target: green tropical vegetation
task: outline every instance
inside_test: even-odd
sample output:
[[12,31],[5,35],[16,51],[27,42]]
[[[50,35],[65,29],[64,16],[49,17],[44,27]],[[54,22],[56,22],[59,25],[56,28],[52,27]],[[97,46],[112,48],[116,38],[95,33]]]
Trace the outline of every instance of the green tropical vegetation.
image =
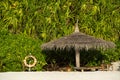
[[[40,71],[44,70],[43,67],[44,66],[49,63],[55,64],[61,62],[61,61],[66,62],[66,64],[74,65],[73,51],[70,51],[71,55],[65,53],[68,51],[57,51],[59,52],[54,51],[50,51],[46,53],[42,52],[40,46],[44,43],[61,37],[67,35],[71,34],[74,30],[74,23],[75,25],[77,18],[79,21],[79,27],[80,31],[89,35],[95,36],[97,38],[101,38],[105,40],[112,41],[116,44],[116,48],[115,49],[111,49],[107,51],[101,51],[101,55],[95,55],[99,58],[91,58],[94,54],[89,53],[92,52],[94,51],[86,52],[91,54],[88,54],[92,56],[85,56],[87,55],[83,53],[86,51],[81,51],[83,52],[82,56],[87,57],[85,58],[81,58],[81,61],[86,61],[82,64],[90,66],[94,65],[98,65],[100,64],[100,60],[103,59],[107,62],[114,61],[116,61],[120,59],[120,0],[0,0],[0,72],[9,71],[23,71],[27,69],[27,68],[23,66],[23,61],[25,57],[26,56],[30,53],[36,57],[38,62],[37,62],[36,66],[31,69],[33,70]],[[101,59],[101,56],[105,56],[103,57]],[[47,53],[51,53],[51,55],[49,54]],[[65,55],[62,54],[64,53]]]

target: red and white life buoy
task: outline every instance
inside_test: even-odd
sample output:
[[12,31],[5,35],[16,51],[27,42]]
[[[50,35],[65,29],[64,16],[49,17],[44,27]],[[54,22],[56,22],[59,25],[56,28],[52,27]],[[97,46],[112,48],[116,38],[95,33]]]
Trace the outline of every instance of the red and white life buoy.
[[[37,61],[37,60],[34,56],[30,55],[28,56],[26,56],[24,60],[24,62],[25,66],[30,67],[34,67],[36,65]],[[28,64],[27,61],[28,58],[31,58],[35,61],[31,64]]]

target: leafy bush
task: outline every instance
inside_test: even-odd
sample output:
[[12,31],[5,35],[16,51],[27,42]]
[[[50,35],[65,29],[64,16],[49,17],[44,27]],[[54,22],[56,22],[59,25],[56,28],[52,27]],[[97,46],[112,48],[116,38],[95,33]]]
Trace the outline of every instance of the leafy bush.
[[0,23],[0,29],[7,29],[12,33],[22,33],[26,34],[30,36],[38,37],[42,40],[46,42],[56,38],[60,37],[64,35],[70,34],[73,30],[74,27],[73,26],[78,18],[79,22],[79,27],[80,31],[103,39],[108,40],[114,41],[119,38],[120,32],[120,18],[119,13],[120,9],[119,7],[120,1],[118,0],[110,0],[112,1],[104,0],[82,0],[78,1],[78,0],[75,1],[71,0],[56,0],[58,1],[53,0],[49,1],[45,0],[2,0],[0,3],[0,13],[1,11],[0,18],[1,18]]
[[43,67],[46,63],[43,55],[41,52],[40,46],[41,42],[39,39],[35,39],[24,35],[22,34],[15,34],[17,35],[13,34],[15,35],[12,34],[0,32],[0,71],[23,71],[27,69],[27,67],[26,69],[23,65],[23,61],[25,57],[26,56],[30,54],[28,53],[30,53],[37,58],[37,63],[35,67],[31,69],[34,70],[42,70],[42,65]]

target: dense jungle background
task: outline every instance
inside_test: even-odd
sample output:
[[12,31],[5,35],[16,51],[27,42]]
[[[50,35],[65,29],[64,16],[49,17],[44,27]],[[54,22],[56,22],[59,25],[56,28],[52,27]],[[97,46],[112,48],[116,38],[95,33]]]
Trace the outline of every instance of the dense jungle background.
[[[78,23],[80,31],[89,35],[93,36],[97,38],[101,38],[105,40],[114,42],[116,44],[116,48],[105,51],[81,51],[81,65],[86,66],[93,66],[100,65],[101,59],[108,63],[112,61],[116,61],[120,59],[120,0],[0,0],[0,72],[11,71],[23,71],[27,70],[23,63],[24,58],[30,53],[36,57],[37,58],[37,62],[36,66],[32,68],[32,70],[39,71],[44,71],[46,66],[47,65],[51,64],[53,66],[51,67],[60,66],[75,66],[74,55],[74,50],[69,51],[69,52],[65,50],[63,51],[51,51],[43,52],[41,49],[41,44],[43,44],[52,40],[60,38],[60,37],[68,35],[74,32],[74,26],[78,18],[79,22],[80,23]],[[100,53],[102,55],[100,55],[96,53]]]

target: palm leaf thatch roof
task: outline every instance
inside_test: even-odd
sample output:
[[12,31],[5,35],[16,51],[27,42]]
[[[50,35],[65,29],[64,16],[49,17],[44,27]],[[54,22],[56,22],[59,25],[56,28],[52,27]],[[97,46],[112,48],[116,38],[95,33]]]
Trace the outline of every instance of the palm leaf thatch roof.
[[41,46],[43,50],[45,50],[50,49],[48,50],[57,49],[62,49],[67,48],[68,49],[73,48],[80,49],[78,50],[85,48],[83,49],[97,48],[101,48],[99,47],[104,48],[111,48],[115,47],[115,44],[112,42],[107,41],[100,39],[96,39],[95,37],[87,35],[83,33],[77,32],[72,33],[71,35],[60,38],[61,39],[54,40],[44,44]]
[[43,50],[47,50],[47,49],[51,50],[54,49],[52,50],[57,49],[62,49],[66,48],[69,49],[74,48],[80,50],[84,48],[84,49],[97,48],[105,48],[103,49],[110,48],[114,48],[115,46],[115,44],[113,42],[107,41],[100,39],[98,39],[92,36],[84,34],[84,33],[79,32],[78,23],[76,23],[75,30],[75,32],[70,35],[63,37],[62,37],[59,39],[51,41],[42,45],[41,47]]

